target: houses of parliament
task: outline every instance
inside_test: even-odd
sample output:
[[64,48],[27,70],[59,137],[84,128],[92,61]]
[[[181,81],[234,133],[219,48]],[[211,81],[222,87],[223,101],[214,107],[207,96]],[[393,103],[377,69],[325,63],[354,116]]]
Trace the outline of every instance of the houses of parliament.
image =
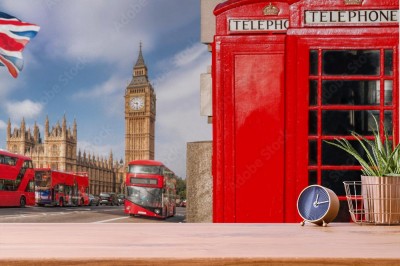
[[54,170],[72,172],[86,172],[90,180],[89,192],[97,195],[101,192],[110,192],[123,193],[125,185],[125,169],[128,163],[133,160],[141,160],[154,159],[155,124],[156,108],[156,96],[148,77],[148,70],[143,57],[141,44],[139,55],[133,70],[133,77],[125,91],[125,161],[114,160],[112,150],[106,159],[95,154],[91,154],[77,149],[78,135],[78,127],[75,119],[73,125],[68,127],[65,114],[60,125],[59,121],[51,127],[47,116],[45,123],[43,139],[36,122],[32,130],[26,127],[25,119],[21,121],[20,127],[12,129],[10,118],[8,122],[6,138],[8,151],[29,156],[32,160],[35,168],[50,168]]

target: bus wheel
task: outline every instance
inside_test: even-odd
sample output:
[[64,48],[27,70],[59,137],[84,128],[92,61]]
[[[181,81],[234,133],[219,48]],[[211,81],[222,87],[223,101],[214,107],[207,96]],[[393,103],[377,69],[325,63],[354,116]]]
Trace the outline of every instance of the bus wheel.
[[60,207],[64,207],[64,202],[63,198],[60,198],[59,201],[59,205]]
[[23,195],[20,199],[20,207],[23,208],[24,208],[26,204],[26,200],[24,196]]
[[81,206],[84,206],[84,200],[85,199],[81,198]]

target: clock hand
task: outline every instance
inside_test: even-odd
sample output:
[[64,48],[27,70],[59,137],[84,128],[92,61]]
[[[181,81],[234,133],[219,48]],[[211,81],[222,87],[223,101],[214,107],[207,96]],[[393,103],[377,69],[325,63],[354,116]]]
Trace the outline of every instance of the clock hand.
[[315,202],[312,204],[316,207],[317,207],[319,203],[318,204],[319,194],[317,194]]
[[329,201],[324,201],[322,202],[318,202],[318,204],[329,203]]

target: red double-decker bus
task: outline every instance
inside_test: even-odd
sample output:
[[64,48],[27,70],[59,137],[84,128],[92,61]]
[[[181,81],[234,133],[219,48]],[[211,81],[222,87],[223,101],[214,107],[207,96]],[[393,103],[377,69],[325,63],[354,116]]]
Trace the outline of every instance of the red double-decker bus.
[[35,205],[34,180],[33,182],[34,174],[33,166],[31,158],[1,150],[0,151],[0,206],[2,207],[9,206],[7,207],[16,206],[25,207],[25,205]]
[[88,194],[89,186],[89,179],[86,173],[76,173],[55,171],[48,168],[44,168],[40,169],[35,169],[35,201],[38,206],[80,206],[89,205],[89,200]]
[[132,215],[139,215],[160,218],[164,219],[175,215],[176,211],[176,179],[175,174],[162,163],[157,161],[149,160],[137,160],[129,163],[126,176],[126,186],[125,213]]

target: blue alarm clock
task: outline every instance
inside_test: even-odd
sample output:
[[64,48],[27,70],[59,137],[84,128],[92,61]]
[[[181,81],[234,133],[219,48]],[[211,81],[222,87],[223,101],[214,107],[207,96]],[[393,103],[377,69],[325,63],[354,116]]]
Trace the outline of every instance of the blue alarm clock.
[[329,223],[336,218],[339,210],[339,200],[336,194],[331,190],[322,186],[318,185],[313,185],[306,187],[300,194],[297,203],[297,207],[299,214],[303,219],[300,225],[304,225],[305,221],[319,225],[325,226]]

